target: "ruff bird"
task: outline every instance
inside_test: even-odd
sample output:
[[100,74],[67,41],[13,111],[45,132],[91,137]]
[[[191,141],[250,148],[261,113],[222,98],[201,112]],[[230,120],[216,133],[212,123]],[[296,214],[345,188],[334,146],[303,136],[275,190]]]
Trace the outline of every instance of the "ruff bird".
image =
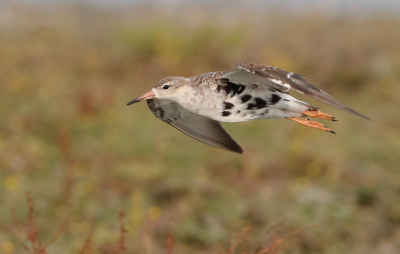
[[298,92],[309,96],[340,109],[367,119],[370,119],[348,107],[317,87],[307,82],[305,78],[295,73],[286,71],[275,67],[256,63],[238,63],[235,70],[227,72],[223,71],[207,73],[191,77],[168,77],[157,82],[149,92],[131,101],[127,105],[146,100],[149,108],[156,117],[169,124],[186,134],[202,142],[219,148],[238,153],[243,153],[243,150],[225,130],[220,122],[240,122],[258,119],[276,119],[285,118],[306,126],[334,133],[331,129],[318,122],[307,119],[300,119],[299,117],[317,118],[326,120],[337,121],[334,117],[320,111],[320,108],[299,100],[288,94],[291,87]]

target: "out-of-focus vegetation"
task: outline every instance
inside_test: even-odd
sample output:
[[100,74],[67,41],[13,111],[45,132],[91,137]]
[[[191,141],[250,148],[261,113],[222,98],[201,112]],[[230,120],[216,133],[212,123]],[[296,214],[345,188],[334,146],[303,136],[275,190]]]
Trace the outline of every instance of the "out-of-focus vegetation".
[[[300,232],[288,239],[281,253],[398,253],[400,244],[400,21],[387,19],[328,19],[320,15],[290,16],[283,12],[253,18],[250,13],[225,13],[221,10],[171,15],[145,16],[147,10],[99,11],[76,7],[39,10],[16,8],[0,24],[0,253],[25,253],[32,243],[48,243],[60,228],[64,232],[46,249],[49,253],[119,253],[126,247],[128,253],[212,253],[229,249],[230,243],[244,230],[251,229],[244,245],[255,252],[275,243],[288,232],[314,225],[321,226]],[[126,107],[127,102],[148,91],[155,82],[166,76],[190,76],[212,71],[233,69],[238,61],[256,61],[299,73],[341,101],[371,118],[373,122],[351,115],[292,92],[295,96],[322,107],[324,111],[338,118],[339,122],[325,122],[337,135],[304,127],[291,121],[258,121],[224,125],[246,151],[242,156],[205,145],[186,136],[155,118],[144,103]],[[121,245],[120,210],[124,213],[125,242]],[[26,192],[31,192],[29,207],[26,202]]]

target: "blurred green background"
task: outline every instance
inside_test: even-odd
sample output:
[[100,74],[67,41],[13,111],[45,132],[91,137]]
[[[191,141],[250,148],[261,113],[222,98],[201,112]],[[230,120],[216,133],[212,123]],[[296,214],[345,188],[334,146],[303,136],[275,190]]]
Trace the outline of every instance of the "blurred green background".
[[[292,236],[279,253],[398,253],[400,246],[400,23],[399,17],[331,16],[318,8],[302,13],[291,13],[284,10],[257,10],[257,6],[238,5],[233,8],[197,6],[181,6],[170,10],[143,5],[127,8],[97,8],[76,2],[70,5],[34,6],[13,3],[1,10],[0,33],[0,253],[34,253],[27,237],[31,226],[28,219],[27,191],[35,201],[34,219],[41,242],[46,243],[55,235],[71,210],[71,215],[58,239],[47,248],[48,253],[81,253],[86,237],[93,231],[90,246],[83,253],[119,253],[120,227],[118,217],[120,210],[125,213],[127,253],[197,253],[222,253],[243,229],[251,228],[248,239],[249,252],[270,244],[274,236],[282,236],[299,228],[320,225]],[[226,152],[195,141],[155,118],[144,103],[127,107],[126,103],[147,91],[160,79],[167,76],[192,76],[207,72],[233,69],[235,62],[255,61],[298,73],[342,102],[374,120],[367,121],[292,92],[294,96],[321,107],[323,111],[338,118],[339,122],[324,122],[335,131],[335,135],[305,127],[288,120],[249,122],[223,125],[246,152],[242,155]],[[173,235],[173,252],[168,245],[169,234]]]

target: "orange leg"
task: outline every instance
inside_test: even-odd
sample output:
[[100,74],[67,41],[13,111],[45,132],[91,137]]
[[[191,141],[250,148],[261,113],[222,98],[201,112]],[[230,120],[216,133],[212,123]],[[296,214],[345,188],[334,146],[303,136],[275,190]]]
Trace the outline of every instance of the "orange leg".
[[304,119],[300,119],[293,117],[291,117],[287,119],[289,119],[299,123],[305,126],[314,128],[324,130],[330,132],[334,134],[336,134],[335,132],[330,129],[326,127],[322,124],[315,121],[312,121]]
[[313,118],[317,118],[326,120],[337,121],[335,118],[330,115],[329,115],[318,110],[314,111],[312,110],[308,110],[301,113],[305,116],[308,116]]

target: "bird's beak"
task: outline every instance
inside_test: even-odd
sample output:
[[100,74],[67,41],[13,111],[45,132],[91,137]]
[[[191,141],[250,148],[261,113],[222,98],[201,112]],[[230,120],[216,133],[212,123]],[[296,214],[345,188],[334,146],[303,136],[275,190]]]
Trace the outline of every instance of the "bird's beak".
[[155,96],[154,92],[151,89],[151,91],[133,100],[126,104],[129,105],[134,104],[134,103],[142,101],[142,100],[153,99]]

